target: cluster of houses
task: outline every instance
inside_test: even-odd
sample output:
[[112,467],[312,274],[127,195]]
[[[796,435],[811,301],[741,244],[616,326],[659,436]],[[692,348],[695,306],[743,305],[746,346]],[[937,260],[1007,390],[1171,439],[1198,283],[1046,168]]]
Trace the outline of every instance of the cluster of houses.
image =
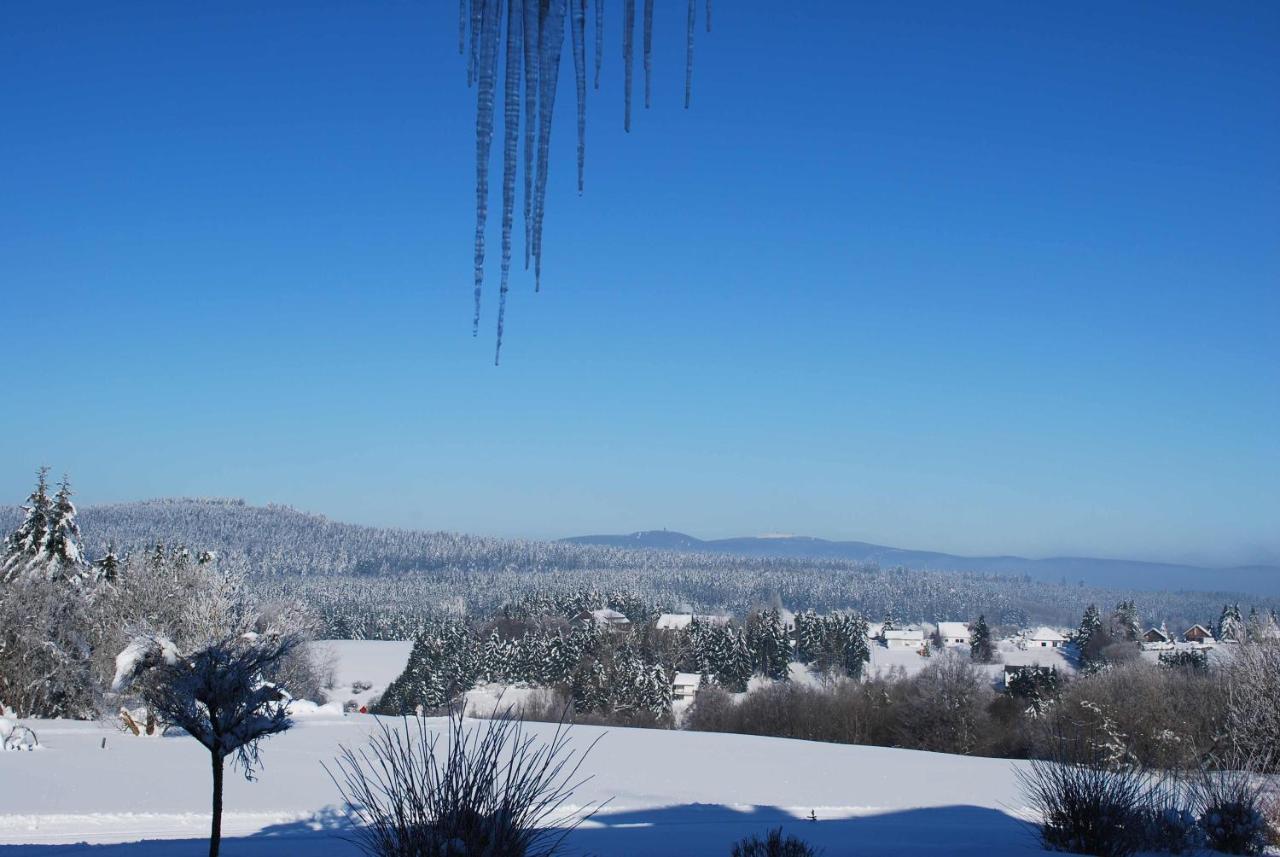
[[1166,627],[1156,628],[1150,628],[1142,635],[1141,642],[1143,650],[1170,650],[1176,648],[1180,643],[1199,648],[1212,648],[1217,642],[1212,632],[1199,624],[1194,624],[1178,637],[1170,633]]

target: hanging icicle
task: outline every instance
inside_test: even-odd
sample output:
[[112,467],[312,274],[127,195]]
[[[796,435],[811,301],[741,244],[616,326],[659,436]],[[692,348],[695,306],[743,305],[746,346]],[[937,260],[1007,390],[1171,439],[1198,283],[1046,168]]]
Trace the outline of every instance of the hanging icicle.
[[534,181],[534,159],[536,147],[539,41],[541,29],[540,0],[526,0],[523,11],[523,48],[525,87],[524,188],[525,266],[527,271],[531,264],[533,225],[532,209]]
[[459,56],[465,55],[466,45],[467,24],[468,16],[468,0],[459,0],[459,26],[458,30],[459,50]]
[[[525,266],[534,268],[535,290],[540,290],[543,230],[550,163],[550,139],[566,26],[570,29],[577,103],[577,178],[579,193],[584,190],[587,69],[587,0],[459,0],[459,52],[466,56],[468,85],[477,87],[476,144],[476,228],[474,254],[474,298],[473,335],[478,331],[484,273],[489,187],[488,179],[501,58],[503,111],[502,244],[495,364],[501,356],[512,253],[512,235],[520,160],[520,120],[523,106],[525,128],[523,138]],[[624,128],[630,130],[634,67],[636,0],[623,0]],[[646,108],[651,105],[654,0],[644,0],[643,51]],[[696,0],[689,0],[686,54],[685,107],[691,102]],[[603,56],[604,0],[596,0],[594,87],[599,88]],[[706,2],[707,25],[710,30],[710,0]],[[505,22],[505,52],[502,36]]]
[[520,102],[520,82],[523,58],[523,29],[525,0],[508,0],[507,31],[505,56],[504,111],[502,250],[499,303],[495,352],[495,365],[499,363],[503,334],[511,257],[512,235],[519,140]]
[[477,171],[477,216],[474,257],[475,270],[473,336],[478,332],[485,254],[485,228],[487,217],[488,183],[488,164],[492,140],[497,66],[502,0],[479,0],[482,4],[482,36],[479,47],[478,67],[476,72],[477,90],[476,147]]
[[631,121],[632,85],[633,79],[633,50],[635,18],[635,0],[623,0],[623,49],[624,71],[624,130],[629,133]]
[[643,24],[643,59],[645,83],[644,96],[645,109],[651,108],[652,50],[654,0],[645,0]]
[[684,107],[689,110],[691,102],[692,82],[694,58],[694,44],[697,0],[688,0],[687,17],[686,73],[685,80]]
[[470,15],[471,25],[470,52],[468,60],[468,87],[472,86],[476,81],[480,38],[484,24],[484,8],[485,0],[470,0]]
[[600,86],[600,78],[602,66],[604,33],[604,0],[595,0],[595,28],[594,87],[597,91]]
[[586,0],[569,0],[572,7],[572,43],[577,101],[577,174],[578,192],[582,195],[584,188],[585,140],[586,114],[586,67],[585,46]]
[[566,7],[566,0],[540,0],[542,11],[540,50],[538,130],[538,147],[536,161],[533,238],[533,260],[535,276],[535,292],[540,290],[542,236],[548,175],[551,127],[563,42]]

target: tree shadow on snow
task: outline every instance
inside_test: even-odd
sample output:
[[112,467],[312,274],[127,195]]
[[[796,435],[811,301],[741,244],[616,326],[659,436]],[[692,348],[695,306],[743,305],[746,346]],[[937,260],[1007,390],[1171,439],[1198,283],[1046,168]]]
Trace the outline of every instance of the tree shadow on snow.
[[[1022,822],[1000,810],[964,805],[916,809],[847,818],[823,818],[820,809],[816,822],[770,806],[734,807],[710,804],[689,804],[669,807],[602,813],[574,832],[566,840],[566,854],[606,857],[727,857],[735,841],[779,826],[822,851],[823,857],[879,857],[885,853],[901,857],[952,855],[959,857],[991,857],[1043,853]],[[361,851],[341,837],[347,826],[341,813],[328,811],[306,820],[273,825],[251,836],[223,838],[224,857],[283,857],[296,854],[311,857],[358,857]],[[206,839],[183,839],[100,845],[0,845],[0,857],[205,857],[208,851]]]

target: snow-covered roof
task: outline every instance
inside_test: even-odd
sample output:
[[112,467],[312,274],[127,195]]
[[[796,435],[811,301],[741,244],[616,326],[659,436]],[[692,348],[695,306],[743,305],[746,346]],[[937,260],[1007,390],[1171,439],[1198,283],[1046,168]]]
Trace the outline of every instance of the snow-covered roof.
[[883,623],[868,623],[867,628],[868,637],[877,637],[881,635],[883,630]]
[[938,630],[940,635],[945,638],[959,637],[968,638],[970,634],[969,628],[967,624],[963,622],[945,621],[938,623]]
[[620,612],[606,608],[591,611],[592,618],[598,623],[603,624],[629,624],[629,619]]
[[1065,642],[1066,637],[1054,629],[1045,626],[1041,626],[1029,631],[1026,636],[1031,640],[1042,641],[1060,641]]
[[680,686],[699,686],[701,682],[701,675],[694,673],[677,672],[673,679],[673,685]]
[[883,637],[887,640],[918,640],[922,641],[924,637],[923,631],[918,629],[899,629],[883,631]]

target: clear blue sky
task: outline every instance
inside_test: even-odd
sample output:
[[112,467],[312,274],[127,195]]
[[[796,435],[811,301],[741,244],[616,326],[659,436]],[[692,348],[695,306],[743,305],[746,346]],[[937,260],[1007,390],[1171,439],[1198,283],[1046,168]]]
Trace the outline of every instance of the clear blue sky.
[[503,366],[491,365],[496,288],[487,295],[480,339],[470,338],[474,91],[466,89],[453,2],[10,2],[0,10],[0,402],[0,480],[4,502],[21,500],[39,463],[71,472],[83,502],[198,494],[283,502],[346,520],[535,537],[670,526],[708,537],[780,530],[960,552],[1082,553],[1239,563],[1280,557],[1280,3],[718,2],[713,35],[699,34],[693,111],[683,111],[683,3],[658,2],[654,108],[621,133],[620,4],[609,4],[604,87],[590,97],[586,196],[575,195],[569,61],[558,107],[542,294],[523,273],[514,280]]

